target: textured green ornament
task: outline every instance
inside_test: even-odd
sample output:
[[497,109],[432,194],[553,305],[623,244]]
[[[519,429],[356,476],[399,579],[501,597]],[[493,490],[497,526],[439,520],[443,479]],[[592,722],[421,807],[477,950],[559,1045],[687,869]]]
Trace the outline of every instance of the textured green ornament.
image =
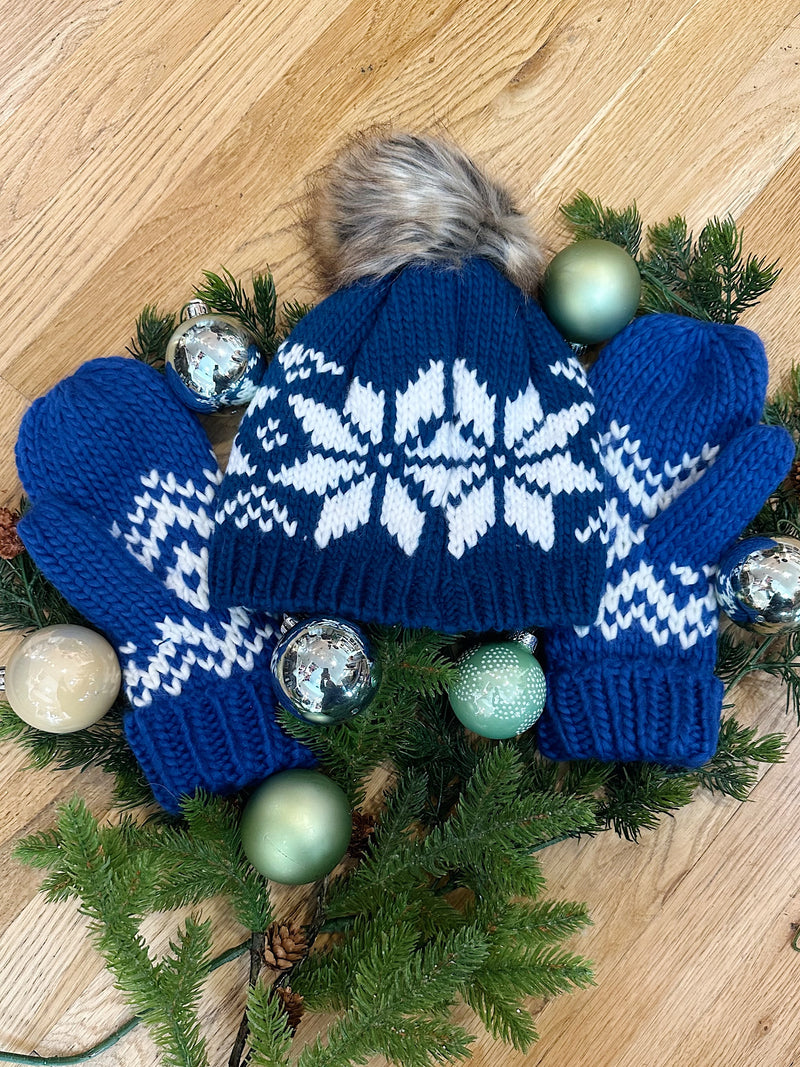
[[352,830],[352,817],[346,794],[332,781],[315,770],[293,769],[273,775],[260,785],[248,802],[243,813],[240,828],[243,849],[250,863],[264,876],[282,884],[299,885],[314,881],[328,874],[344,856],[350,841]]
[[550,263],[543,278],[540,294],[541,305],[552,322],[568,341],[586,345],[607,340],[631,321],[638,309],[641,290],[641,277],[635,261],[623,248],[611,242],[597,239],[589,239],[575,242],[557,254]]
[[530,728],[540,716],[544,708],[546,685],[543,671],[536,660],[525,647],[516,643],[505,642],[484,645],[462,656],[457,664],[458,672],[455,681],[448,691],[449,700],[455,714],[464,726],[475,733],[487,738],[500,739],[513,737]]

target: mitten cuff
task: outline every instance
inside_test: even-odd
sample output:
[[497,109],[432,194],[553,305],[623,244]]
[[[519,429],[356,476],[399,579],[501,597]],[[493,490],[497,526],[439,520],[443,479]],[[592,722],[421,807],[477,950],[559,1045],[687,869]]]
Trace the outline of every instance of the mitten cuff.
[[180,811],[180,798],[202,789],[214,794],[232,794],[283,769],[314,766],[315,761],[310,751],[284,733],[275,720],[270,676],[264,670],[224,679],[220,685],[210,684],[202,688],[154,699],[148,707],[133,710],[125,716],[125,734],[159,804],[170,812]]
[[717,747],[723,695],[723,683],[707,669],[696,671],[679,661],[664,665],[633,660],[593,664],[591,668],[562,670],[548,674],[547,708],[539,723],[539,749],[544,756],[553,760],[596,759],[603,761],[641,761],[688,768],[701,766],[713,756]]

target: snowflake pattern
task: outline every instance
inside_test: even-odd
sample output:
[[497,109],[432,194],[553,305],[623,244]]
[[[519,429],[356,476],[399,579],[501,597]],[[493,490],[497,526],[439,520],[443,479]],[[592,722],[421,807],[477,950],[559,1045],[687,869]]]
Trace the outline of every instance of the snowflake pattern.
[[[232,519],[241,530],[254,522],[264,534],[279,528],[289,538],[300,531],[299,518],[292,510],[292,496],[317,498],[319,506],[312,536],[321,549],[368,523],[373,514],[407,557],[415,554],[432,511],[439,510],[445,521],[448,553],[458,560],[500,521],[547,552],[557,537],[553,498],[560,493],[592,493],[603,489],[598,469],[572,459],[568,443],[588,425],[594,407],[583,370],[575,357],[554,363],[548,370],[580,385],[583,399],[545,415],[539,393],[531,380],[516,396],[501,403],[463,358],[448,366],[433,359],[391,397],[360,377],[353,377],[339,410],[298,389],[314,375],[343,376],[345,369],[313,348],[284,344],[275,357],[286,381],[284,399],[294,425],[260,414],[281,392],[274,383],[260,388],[245,419],[258,419],[257,436],[262,453],[278,451],[301,430],[309,446],[305,454],[263,469],[262,456],[243,451],[237,436],[227,473],[242,476],[244,484],[218,508],[217,523]],[[582,531],[570,530],[570,537],[583,538]],[[502,499],[502,513],[497,515],[496,499]]]
[[[607,580],[594,626],[604,641],[612,641],[632,627],[644,632],[659,647],[676,639],[685,650],[701,639],[713,636],[717,627],[717,611],[713,580],[715,567],[707,565],[697,569],[677,563],[647,559],[646,535],[651,522],[701,477],[714,463],[720,447],[705,444],[696,456],[685,452],[677,462],[660,464],[641,454],[641,441],[631,437],[630,427],[613,421],[596,445],[611,491],[607,500],[578,535],[581,540],[597,534],[607,547]],[[575,627],[580,636],[589,635],[590,627]]]
[[204,485],[194,481],[178,482],[173,473],[153,470],[140,478],[140,491],[135,497],[124,528],[117,520],[110,532],[124,544],[128,552],[148,571],[152,573],[175,598],[175,610],[155,622],[155,632],[145,640],[129,641],[120,647],[126,691],[132,707],[148,707],[159,690],[176,697],[195,671],[204,671],[219,678],[228,678],[235,669],[251,671],[273,635],[273,627],[262,619],[258,623],[248,611],[239,607],[217,612],[210,610],[208,576],[208,543],[215,524],[210,512],[222,474],[217,470],[203,471]]

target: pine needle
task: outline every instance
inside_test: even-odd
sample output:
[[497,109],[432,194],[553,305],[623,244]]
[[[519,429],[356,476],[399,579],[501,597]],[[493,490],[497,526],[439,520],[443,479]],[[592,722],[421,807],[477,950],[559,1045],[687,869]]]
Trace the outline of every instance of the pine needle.
[[155,305],[146,305],[136,319],[135,334],[126,350],[136,359],[154,367],[159,370],[163,370],[167,345],[169,340],[177,325],[177,316],[171,313],[161,314]]

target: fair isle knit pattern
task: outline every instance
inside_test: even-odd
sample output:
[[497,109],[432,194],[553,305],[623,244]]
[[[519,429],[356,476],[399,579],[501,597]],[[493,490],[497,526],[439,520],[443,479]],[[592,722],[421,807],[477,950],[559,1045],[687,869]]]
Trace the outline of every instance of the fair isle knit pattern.
[[32,405],[23,420],[17,445],[17,467],[33,507],[20,523],[20,535],[35,561],[68,601],[109,638],[118,651],[131,712],[125,716],[125,732],[158,801],[169,810],[177,810],[181,796],[202,788],[213,793],[234,792],[285,767],[311,765],[310,753],[283,734],[274,721],[269,660],[276,637],[271,619],[235,606],[221,611],[209,608],[208,549],[220,472],[210,445],[196,419],[176,400],[157,371],[133,360],[112,357],[91,361]]
[[580,364],[539,309],[487,262],[473,259],[462,268],[409,266],[388,278],[338,291],[307,316],[280,348],[240,427],[218,499],[211,562],[212,599],[278,611],[323,611],[365,621],[432,627],[443,632],[480,631],[565,621],[588,623],[595,615],[602,577],[603,545],[587,524],[604,499],[603,475],[590,441],[595,428],[594,401]]
[[717,562],[725,547],[740,533],[790,467],[795,447],[785,430],[758,425],[767,385],[767,365],[760,339],[746,329],[654,314],[636,321],[606,346],[589,374],[606,429],[597,447],[609,484],[609,497],[602,510],[590,518],[586,529],[599,532],[607,548],[607,580],[593,625],[556,629],[546,635],[548,700],[539,728],[540,750],[551,759],[639,760],[692,768],[705,763],[716,751],[723,693],[722,682],[714,676],[718,609],[713,583]]

